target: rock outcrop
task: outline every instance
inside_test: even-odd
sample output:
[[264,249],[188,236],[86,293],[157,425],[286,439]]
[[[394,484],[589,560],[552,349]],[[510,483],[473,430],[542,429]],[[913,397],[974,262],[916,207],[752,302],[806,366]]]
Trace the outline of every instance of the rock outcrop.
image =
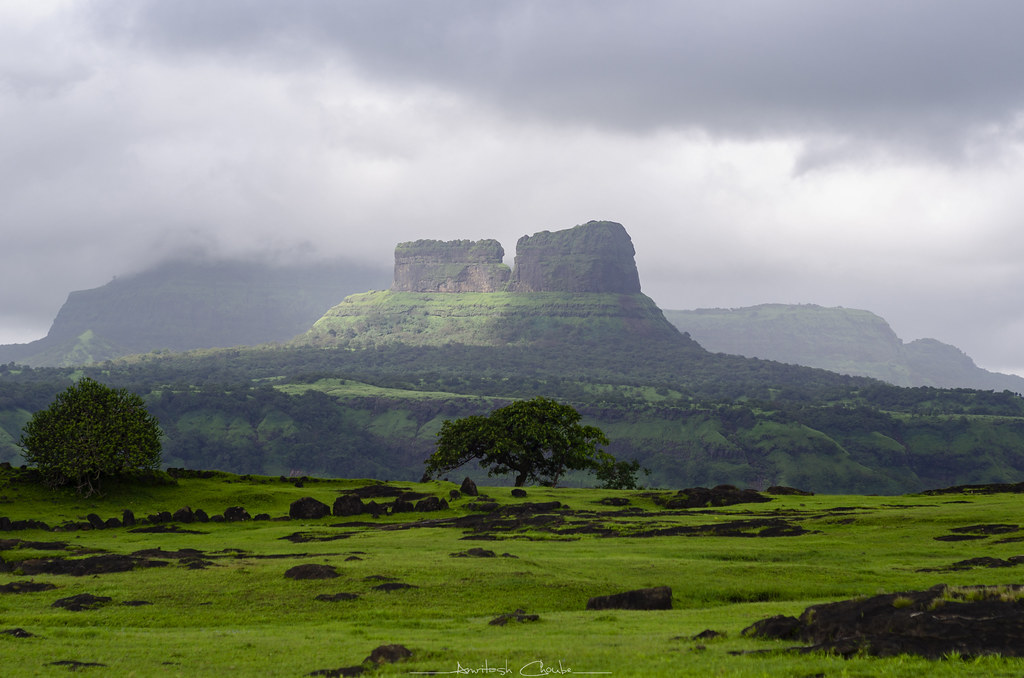
[[523,236],[517,243],[515,266],[508,289],[512,292],[550,292],[635,294],[641,291],[638,273],[634,259],[635,251],[628,233],[620,223],[606,221],[591,221],[573,228],[554,232],[544,231],[531,236]]
[[475,241],[467,240],[442,241],[436,240],[423,240],[401,243],[396,246],[393,291],[429,293],[490,292],[503,291],[510,277],[510,269],[502,263],[504,251],[500,243],[492,239]]

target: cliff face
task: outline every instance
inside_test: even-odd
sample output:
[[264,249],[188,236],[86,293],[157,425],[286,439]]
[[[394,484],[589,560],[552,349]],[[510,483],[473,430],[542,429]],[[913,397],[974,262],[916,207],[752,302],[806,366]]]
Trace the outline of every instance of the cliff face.
[[551,292],[636,294],[640,292],[640,283],[634,259],[635,252],[630,238],[623,226],[615,222],[592,221],[574,228],[553,232],[546,231],[523,237],[518,241],[514,269],[508,289],[513,292]]
[[429,240],[401,243],[396,247],[394,277],[391,290],[395,291],[425,293],[444,292],[456,293],[469,292],[495,292],[503,290],[510,277],[510,269],[502,263],[504,252],[499,242],[491,239],[477,241],[465,240],[445,241]]

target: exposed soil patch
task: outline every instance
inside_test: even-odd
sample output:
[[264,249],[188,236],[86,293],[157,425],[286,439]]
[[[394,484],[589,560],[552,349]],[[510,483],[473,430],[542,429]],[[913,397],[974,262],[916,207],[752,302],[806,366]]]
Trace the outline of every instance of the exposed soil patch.
[[343,592],[332,594],[319,594],[314,598],[319,601],[330,602],[349,601],[357,599],[359,595],[355,593]]
[[586,609],[591,610],[620,609],[637,610],[667,610],[672,608],[672,592],[670,587],[661,586],[652,588],[634,590],[616,594],[592,597],[587,602]]
[[27,576],[43,574],[58,574],[74,576],[85,576],[129,571],[136,568],[160,567],[168,565],[167,561],[143,558],[126,555],[106,554],[81,558],[59,558],[29,559],[7,564],[8,571],[16,571]]
[[104,667],[108,665],[96,662],[83,662],[75,660],[57,660],[59,661],[49,662],[48,665],[55,666],[62,666],[68,668],[69,671],[77,671],[84,668],[99,667]]
[[299,580],[335,578],[341,576],[333,566],[320,564],[304,564],[293,567],[286,571],[284,577],[292,579]]
[[0,585],[0,593],[27,593],[51,590],[57,587],[53,584],[48,582],[18,581]]
[[747,519],[693,526],[678,526],[633,532],[622,536],[637,537],[690,536],[764,537],[779,537],[798,536],[810,532],[798,525],[780,518],[766,518],[764,519]]
[[133,533],[172,534],[208,534],[202,531],[187,529],[183,528],[176,524],[158,524],[153,526],[130,529],[129,532]]
[[927,590],[889,594],[808,607],[798,618],[780,616],[762,620],[744,630],[744,635],[762,637],[801,640],[812,645],[796,649],[803,651],[831,651],[847,658],[861,652],[883,657],[909,653],[936,660],[955,652],[966,658],[989,654],[1011,657],[1024,657],[1024,607],[1016,600],[1024,587],[950,587],[940,585]]
[[10,629],[0,630],[0,634],[9,635],[13,637],[20,638],[25,638],[34,637],[35,635],[21,628],[12,628]]
[[387,592],[415,588],[419,588],[413,585],[401,582],[388,582],[372,587],[372,589]]
[[932,538],[937,541],[955,542],[960,541],[966,541],[986,539],[987,535],[952,534],[954,535],[943,535]]
[[58,541],[29,541],[17,539],[0,539],[0,551],[17,549],[46,550],[67,550],[72,547],[66,542]]
[[129,601],[125,601],[120,604],[123,606],[136,607],[143,606],[152,605],[153,603],[149,601],[143,600],[131,600]]
[[[295,543],[320,542],[332,541],[349,538],[352,533],[323,534],[325,533],[306,531],[308,532],[296,532],[280,538]],[[347,528],[349,525],[343,524]]]
[[956,562],[947,567],[941,568],[927,568],[916,570],[922,572],[958,571],[979,568],[995,568],[1012,567],[1024,563],[1024,556],[1013,556],[1006,560],[987,556],[985,557],[978,557]]
[[675,494],[661,493],[647,493],[643,496],[649,496],[656,503],[667,509],[683,509],[713,507],[720,507],[746,503],[762,503],[772,501],[772,497],[767,497],[751,489],[740,489],[731,485],[720,485],[713,488],[696,487],[679,490]]
[[113,599],[106,596],[97,596],[86,593],[56,600],[50,607],[61,608],[73,611],[80,611],[96,609],[105,605]]
[[1014,524],[982,524],[978,525],[952,528],[949,531],[960,534],[969,534],[992,535],[1011,533],[1019,531],[1019,526]]
[[504,613],[493,619],[489,623],[489,625],[500,626],[504,626],[511,622],[532,622],[539,621],[539,615],[535,614],[526,614],[523,609],[518,609],[511,613]]
[[358,496],[361,499],[365,499],[389,497],[400,497],[406,501],[413,501],[425,498],[430,495],[423,493],[413,491],[408,488],[396,487],[374,484],[376,485],[368,485],[344,491],[342,494]]

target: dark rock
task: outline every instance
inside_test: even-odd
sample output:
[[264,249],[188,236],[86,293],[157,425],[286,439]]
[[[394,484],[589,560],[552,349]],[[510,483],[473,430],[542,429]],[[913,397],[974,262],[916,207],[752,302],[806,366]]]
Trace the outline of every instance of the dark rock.
[[25,638],[34,637],[35,635],[21,628],[12,628],[10,629],[0,630],[0,634],[10,635],[10,636],[18,638]]
[[887,594],[807,607],[793,627],[792,619],[776,625],[765,619],[749,627],[744,634],[775,638],[797,638],[812,645],[801,649],[827,651],[849,657],[861,652],[882,657],[910,654],[937,659],[956,653],[965,658],[991,654],[1012,657],[1024,657],[1024,608],[1017,599],[1024,593],[1024,587],[965,587],[953,588],[940,585],[927,590]]
[[730,485],[720,485],[713,488],[694,487],[678,491],[675,496],[668,499],[658,496],[654,500],[667,509],[683,509],[727,506],[744,503],[760,503],[772,501],[770,497],[766,497],[751,489],[742,490]]
[[51,590],[57,588],[54,584],[47,582],[20,581],[15,581],[0,586],[0,593],[27,593]]
[[335,669],[324,669],[316,670],[306,675],[309,676],[322,676],[326,678],[339,678],[359,676],[363,674],[365,670],[362,665],[355,665],[357,666],[342,667]]
[[453,489],[449,491],[449,500],[452,501],[458,500],[462,496],[459,490]]
[[284,577],[292,579],[299,580],[335,578],[339,576],[338,572],[333,566],[320,564],[305,564],[292,567],[286,571]]
[[766,494],[777,495],[786,495],[809,496],[814,496],[813,492],[803,490],[786,486],[772,486],[766,489]]
[[600,499],[598,503],[603,505],[619,507],[624,506],[630,504],[630,500],[624,497],[608,497]]
[[172,520],[177,522],[192,523],[195,519],[194,514],[191,508],[186,506],[175,511],[172,516]]
[[97,667],[104,667],[108,665],[96,662],[83,662],[75,660],[57,660],[59,661],[50,662],[46,665],[66,667],[70,671],[77,671],[82,668]]
[[518,498],[523,498],[527,497],[527,492],[520,488],[515,488],[511,490],[511,496]]
[[994,535],[1010,533],[1019,531],[1019,526],[1015,524],[981,524],[961,527],[951,528],[950,532],[961,534],[971,534]]
[[360,561],[363,559],[358,556],[354,555],[352,555],[345,558],[346,563],[347,562],[354,561]]
[[144,600],[131,600],[129,601],[125,601],[120,604],[124,606],[135,607],[151,605],[154,603]]
[[545,292],[602,293],[636,294],[641,291],[639,277],[634,259],[635,251],[631,240],[623,225],[614,222],[592,221],[574,228],[553,232],[545,231],[520,238],[516,246],[515,266],[508,288],[512,292]]
[[469,496],[478,496],[479,492],[475,483],[470,477],[465,477],[459,489],[460,489],[461,494]]
[[216,514],[211,516],[210,517],[210,521],[215,523],[226,522],[226,517],[221,514]]
[[268,521],[272,519],[269,513],[260,513],[253,517],[253,521]]
[[466,508],[475,511],[489,512],[496,511],[500,506],[497,502],[489,501],[476,501],[466,504]]
[[17,567],[24,575],[31,576],[42,574],[58,574],[74,576],[86,576],[130,571],[137,567],[157,567],[169,565],[166,561],[148,559],[116,554],[106,554],[74,559],[53,558],[37,559],[27,559],[17,563]]
[[136,519],[134,513],[129,509],[124,509],[122,516],[122,524],[126,527],[133,527],[136,523]]
[[493,292],[503,291],[511,275],[510,269],[502,263],[505,251],[497,240],[472,241],[468,240],[443,241],[435,240],[419,240],[397,244],[395,251],[395,263],[392,290],[396,291],[428,293]]
[[204,523],[210,521],[210,516],[202,509],[197,509],[193,512],[193,516],[195,521]]
[[91,513],[86,516],[86,519],[89,523],[94,529],[104,529],[105,525],[104,521],[101,517],[94,513]]
[[742,634],[746,636],[779,639],[793,639],[797,637],[801,627],[800,621],[794,617],[782,615],[775,616],[761,620],[743,629]]
[[358,496],[351,494],[347,494],[339,497],[334,501],[333,508],[333,516],[349,516],[360,515],[364,510],[364,506],[362,501]]
[[[148,527],[141,527],[130,530],[131,533],[169,534],[205,534],[205,532],[183,528],[175,524],[158,524]],[[225,521],[223,516],[218,516],[221,522]]]
[[112,599],[106,596],[96,596],[86,593],[59,599],[52,603],[51,607],[67,609],[71,611],[82,611],[95,609],[109,603]]
[[496,552],[477,547],[471,548],[466,551],[449,554],[452,557],[467,557],[490,558],[496,557]]
[[374,649],[368,657],[364,659],[363,663],[371,663],[376,664],[393,663],[406,660],[412,656],[412,652],[401,644],[390,644],[388,645],[381,645]]
[[725,633],[709,629],[707,629],[695,635],[690,639],[695,640],[709,640],[721,637],[725,637]]
[[173,522],[173,516],[170,512],[166,511],[161,511],[158,516],[159,520],[157,521],[151,521],[154,522]]
[[341,593],[329,594],[320,594],[315,597],[316,600],[327,602],[352,601],[358,598],[358,594],[345,592],[339,592]]
[[250,520],[251,518],[250,514],[242,507],[236,507],[238,506],[225,509],[223,516],[226,521],[239,521]]
[[387,582],[373,587],[374,590],[378,590],[388,592],[419,587],[401,582]]
[[391,505],[391,513],[393,514],[407,512],[411,512],[415,510],[414,504],[409,501],[405,501],[397,498]]
[[331,515],[331,509],[328,505],[312,497],[307,496],[299,499],[290,504],[289,513],[289,517],[293,519],[318,519]]
[[121,520],[115,517],[111,517],[104,522],[104,526],[106,529],[119,528],[123,526]]
[[530,622],[539,621],[539,615],[533,614],[526,614],[523,609],[518,609],[511,613],[504,613],[493,619],[489,623],[489,625],[500,626],[505,626],[509,621],[520,622]]
[[448,509],[449,507],[446,501],[435,496],[429,496],[416,503],[415,508],[416,512],[430,512]]
[[648,610],[666,610],[672,608],[672,595],[671,588],[666,586],[642,589],[604,596],[593,597],[588,600],[586,608],[590,610],[617,609]]

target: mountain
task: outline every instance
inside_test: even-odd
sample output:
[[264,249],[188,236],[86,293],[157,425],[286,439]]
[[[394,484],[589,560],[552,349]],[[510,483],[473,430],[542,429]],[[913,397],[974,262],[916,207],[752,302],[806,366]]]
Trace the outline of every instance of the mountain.
[[46,337],[31,343],[0,346],[0,363],[14,362],[32,366],[71,366],[103,361],[125,355],[162,350],[181,351],[202,348],[225,347],[287,341],[306,330],[327,309],[349,293],[387,285],[387,271],[343,260],[284,266],[239,261],[172,261],[135,275],[117,278],[102,287],[71,293],[59,311]]
[[758,358],[825,369],[843,374],[872,377],[900,386],[926,386],[1024,392],[1024,378],[985,370],[977,366],[971,358],[955,347],[932,339],[921,339],[904,343],[884,319],[868,311],[807,305],[765,304],[746,308],[726,309],[666,310],[664,314],[669,321],[710,351]]
[[395,270],[391,290],[351,295],[330,310],[293,344],[357,348],[394,344],[415,345],[457,344],[487,346],[554,345],[573,347],[606,343],[669,341],[681,345],[690,343],[667,320],[651,299],[641,293],[631,240],[621,223],[593,221],[572,228],[522,237],[518,242],[513,270],[501,263],[505,251],[496,240],[418,241],[398,244],[395,251]]

